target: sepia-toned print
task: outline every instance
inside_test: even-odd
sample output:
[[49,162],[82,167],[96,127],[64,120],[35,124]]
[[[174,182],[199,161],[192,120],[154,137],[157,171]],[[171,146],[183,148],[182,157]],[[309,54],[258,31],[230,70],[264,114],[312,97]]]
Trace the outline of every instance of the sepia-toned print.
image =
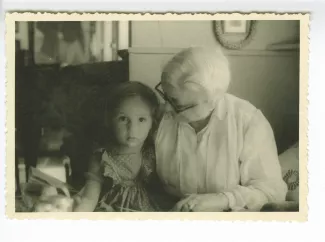
[[124,14],[43,14],[12,13],[7,15],[7,109],[7,215],[14,218],[101,219],[187,219],[304,221],[307,217],[307,136],[307,111],[308,14],[205,14],[172,14],[150,15]]

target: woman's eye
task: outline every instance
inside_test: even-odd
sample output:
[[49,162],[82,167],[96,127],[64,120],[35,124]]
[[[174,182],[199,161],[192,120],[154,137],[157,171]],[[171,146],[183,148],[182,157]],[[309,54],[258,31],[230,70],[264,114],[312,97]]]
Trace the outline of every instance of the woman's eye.
[[139,120],[141,122],[145,122],[147,119],[143,117],[140,117]]

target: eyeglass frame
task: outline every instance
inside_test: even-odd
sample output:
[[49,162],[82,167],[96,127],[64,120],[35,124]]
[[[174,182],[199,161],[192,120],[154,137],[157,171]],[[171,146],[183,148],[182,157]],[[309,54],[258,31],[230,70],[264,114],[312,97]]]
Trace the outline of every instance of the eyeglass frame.
[[161,82],[159,82],[155,87],[155,89],[163,99],[169,103],[173,108],[176,113],[180,113],[192,108],[196,107],[197,106],[199,105],[197,104],[189,105],[189,106],[179,109],[168,97],[163,91],[159,89],[159,86],[161,86]]

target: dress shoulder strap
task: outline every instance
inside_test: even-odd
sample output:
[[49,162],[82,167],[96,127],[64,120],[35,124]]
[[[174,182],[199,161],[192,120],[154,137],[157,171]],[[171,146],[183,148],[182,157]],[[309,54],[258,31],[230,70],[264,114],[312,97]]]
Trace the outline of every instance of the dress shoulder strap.
[[114,183],[122,181],[118,173],[118,169],[114,162],[114,159],[108,151],[104,150],[102,157],[102,161],[101,159],[103,170],[103,174],[105,177],[109,177],[113,179]]
[[143,150],[142,157],[142,175],[145,180],[154,172],[155,172],[156,168],[156,161],[155,152],[154,148],[149,148],[144,151]]

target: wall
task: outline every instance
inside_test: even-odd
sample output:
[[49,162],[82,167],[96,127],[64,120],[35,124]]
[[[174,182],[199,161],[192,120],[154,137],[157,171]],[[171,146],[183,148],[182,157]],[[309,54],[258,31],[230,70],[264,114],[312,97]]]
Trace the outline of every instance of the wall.
[[[270,122],[274,130],[279,151],[280,153],[298,140],[299,90],[299,51],[266,51],[267,45],[284,41],[293,41],[299,39],[299,21],[259,21],[256,27],[256,33],[250,43],[243,50],[233,51],[224,51],[230,61],[232,76],[232,81],[229,92],[249,101],[262,110]],[[217,46],[219,45],[214,36],[211,21],[137,21],[132,23],[132,41],[130,51],[130,80],[135,81],[141,81],[153,87],[158,83],[163,64],[182,48],[195,45]]]
[[[218,46],[218,43],[214,37],[212,21],[134,21],[132,24],[132,47],[184,47],[194,45]],[[278,21],[268,21],[258,21],[256,26],[257,30],[253,40],[243,49],[263,50],[268,44],[297,39],[299,35],[299,22],[294,20],[288,21],[276,20]]]

